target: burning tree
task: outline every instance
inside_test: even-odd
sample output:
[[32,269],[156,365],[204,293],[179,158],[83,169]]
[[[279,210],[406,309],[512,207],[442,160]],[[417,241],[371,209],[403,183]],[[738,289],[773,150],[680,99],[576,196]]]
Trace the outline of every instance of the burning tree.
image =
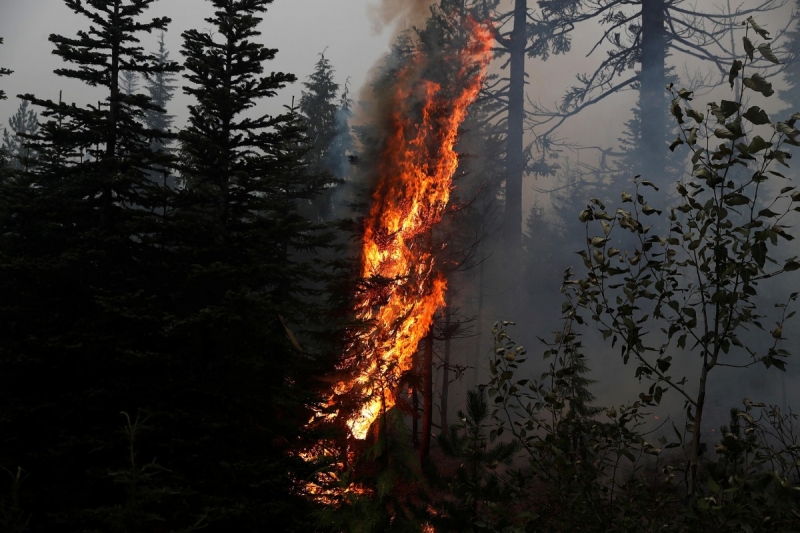
[[346,376],[334,389],[338,404],[352,406],[341,410],[352,436],[363,439],[373,421],[394,405],[401,375],[410,369],[419,341],[429,332],[435,311],[443,305],[447,284],[432,249],[431,230],[446,212],[458,159],[455,149],[459,127],[467,113],[467,108],[481,88],[483,71],[490,58],[491,33],[471,19],[462,19],[451,27],[447,46],[439,47],[421,41],[408,62],[397,71],[393,86],[380,94],[376,106],[384,136],[376,155],[375,174],[376,184],[371,207],[364,220],[360,271],[363,280],[354,299],[354,311],[362,326],[353,330],[340,368]]

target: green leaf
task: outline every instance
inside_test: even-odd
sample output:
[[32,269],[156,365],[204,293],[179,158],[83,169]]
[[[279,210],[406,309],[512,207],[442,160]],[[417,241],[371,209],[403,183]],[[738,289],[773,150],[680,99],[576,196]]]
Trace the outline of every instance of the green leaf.
[[735,60],[732,66],[730,71],[729,78],[730,87],[733,88],[735,80],[738,76],[740,72],[743,67],[743,63],[739,60]]
[[678,124],[683,124],[684,120],[683,119],[683,114],[680,105],[680,101],[681,101],[680,97],[675,97],[672,101],[670,109],[673,116],[675,117]]
[[714,115],[718,122],[724,123],[725,117],[720,107],[716,103],[712,102],[708,104],[710,112]]
[[753,54],[755,50],[755,48],[751,40],[747,36],[743,36],[743,43],[745,52],[748,58],[752,61],[754,58]]
[[727,128],[716,128],[713,135],[721,139],[734,139],[738,137]]
[[730,193],[722,197],[726,205],[734,206],[747,205],[751,202],[748,197],[740,193]]
[[792,271],[800,269],[800,263],[795,260],[788,260],[784,265],[784,270],[787,271]]
[[786,162],[786,160],[791,158],[791,154],[787,152],[779,150],[773,150],[766,155],[766,158],[773,159],[777,161],[784,166],[789,167],[789,166]]
[[708,484],[710,489],[713,494],[717,494],[720,490],[719,486],[710,475],[708,478]]
[[753,124],[758,125],[769,124],[770,120],[766,112],[757,106],[753,106],[748,109],[742,116]]
[[695,145],[697,141],[697,137],[698,129],[697,127],[693,127],[690,131],[687,141],[689,145]]
[[754,31],[760,36],[765,39],[770,39],[769,35],[769,31],[764,29],[757,24],[752,16],[747,18],[747,22]]
[[766,81],[762,76],[755,72],[751,77],[744,77],[743,84],[750,89],[760,93],[766,97],[768,97],[774,94],[774,90],[772,88],[772,84]]
[[763,138],[759,136],[755,136],[751,141],[748,147],[748,153],[752,154],[756,153],[772,145],[766,142],[765,142]]
[[736,113],[740,109],[741,105],[737,102],[732,101],[722,100],[720,106],[721,111],[722,110],[723,114],[726,119]]
[[780,62],[771,49],[769,43],[763,43],[758,46],[758,50],[762,57],[775,64],[780,64]]
[[693,109],[685,109],[686,113],[689,117],[694,119],[697,123],[702,123],[705,117],[704,114]]
[[776,130],[781,133],[791,138],[797,137],[800,133],[800,130],[795,129],[794,127],[785,122],[780,122],[776,124]]

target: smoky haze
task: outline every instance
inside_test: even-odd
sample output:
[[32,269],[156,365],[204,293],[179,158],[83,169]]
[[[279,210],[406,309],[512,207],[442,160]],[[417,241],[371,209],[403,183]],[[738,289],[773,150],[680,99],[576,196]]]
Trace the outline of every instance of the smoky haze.
[[[452,410],[463,407],[464,388],[488,379],[489,331],[494,320],[512,319],[521,325],[510,333],[530,350],[529,373],[538,374],[539,336],[546,338],[558,325],[560,272],[567,267],[582,268],[574,253],[585,245],[576,214],[596,192],[593,184],[609,175],[601,152],[616,151],[639,92],[629,89],[619,92],[565,122],[557,136],[565,144],[556,161],[559,170],[547,176],[526,175],[523,188],[523,220],[537,208],[537,224],[526,228],[530,269],[526,272],[524,305],[508,309],[508,290],[503,278],[503,248],[488,245],[472,270],[452,285],[460,291],[455,301],[466,318],[480,311],[485,315],[481,324],[472,324],[471,337],[455,342],[454,353],[460,353],[459,363],[472,368],[458,392],[453,391]],[[260,41],[279,50],[276,59],[265,66],[266,70],[293,72],[299,79],[266,104],[269,112],[277,112],[300,96],[302,85],[323,50],[332,63],[340,86],[349,76],[352,94],[358,95],[365,105],[356,106],[356,122],[368,123],[383,111],[373,100],[370,82],[381,59],[401,31],[423,23],[436,0],[277,0],[267,9],[261,29]],[[0,48],[0,65],[16,71],[0,81],[10,100],[0,103],[0,130],[18,106],[17,94],[32,93],[41,98],[57,99],[62,89],[65,101],[84,104],[97,97],[83,85],[51,74],[53,69],[62,66],[46,37],[53,33],[72,36],[85,23],[58,0],[0,0],[0,34],[6,41]],[[573,84],[577,74],[592,71],[606,50],[589,51],[604,29],[600,25],[582,30],[573,40],[571,53],[546,60],[527,59],[527,98],[551,109],[557,107],[567,87]],[[633,368],[622,366],[618,352],[609,350],[595,332],[585,332],[600,404],[633,399],[642,387],[633,376]],[[758,368],[745,373],[725,370],[714,387],[729,394],[729,404],[735,404],[743,394],[778,402],[788,402],[797,386],[796,361],[791,361],[786,375]],[[211,15],[210,4],[197,0],[167,0],[155,3],[148,16],[168,16],[174,19],[165,38],[171,59],[180,61],[181,31],[208,26],[202,19]],[[668,61],[683,84],[702,66],[698,61],[673,56]],[[188,100],[178,91],[168,110],[178,116],[177,127],[184,122]],[[761,24],[774,30],[791,9],[788,4],[783,11],[758,18]],[[702,102],[730,98],[729,87],[725,84],[697,98]],[[469,157],[489,161],[496,156],[478,142],[469,147]],[[784,107],[775,96],[763,105],[770,114]],[[698,359],[688,351],[675,358],[691,365]],[[495,61],[492,69],[499,77],[508,75]],[[636,167],[630,172],[616,174],[622,180],[631,178]],[[156,36],[143,44],[153,51]],[[495,238],[488,229],[482,235],[488,242]],[[678,151],[677,159],[685,164],[685,152]],[[617,191],[607,199],[619,203]],[[677,396],[670,408],[680,408]],[[772,288],[774,295],[788,287]],[[514,3],[510,0],[503,4],[507,10]],[[526,142],[534,141],[528,130]],[[718,406],[723,413],[728,404]]]
[[369,4],[368,8],[368,12],[373,22],[373,27],[376,32],[382,31],[384,27],[391,25],[395,25],[400,28],[407,24],[412,25],[418,24],[424,21],[430,12],[430,6],[436,3],[436,0],[382,0],[378,4]]

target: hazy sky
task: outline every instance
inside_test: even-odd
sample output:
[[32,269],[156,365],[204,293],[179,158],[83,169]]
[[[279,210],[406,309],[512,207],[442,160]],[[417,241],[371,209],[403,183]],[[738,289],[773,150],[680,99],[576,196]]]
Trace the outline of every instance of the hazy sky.
[[[341,84],[350,76],[354,95],[364,81],[370,68],[388,48],[391,32],[387,29],[379,30],[371,13],[379,0],[276,0],[268,9],[261,27],[261,42],[280,51],[275,60],[266,65],[267,70],[291,72],[299,79],[275,98],[273,104],[284,105],[300,95],[301,83],[311,72],[320,52],[324,51],[336,70],[337,81]],[[94,98],[83,84],[53,75],[52,70],[62,66],[60,58],[51,54],[53,47],[47,37],[54,33],[73,37],[77,30],[87,26],[86,19],[71,12],[61,0],[0,0],[0,36],[6,41],[0,48],[0,65],[14,70],[14,74],[0,81],[10,99],[0,103],[0,128],[7,126],[7,119],[18,107],[17,94],[32,93],[41,98],[57,99],[59,90],[64,90],[64,101],[82,103]],[[168,16],[174,19],[165,38],[173,60],[180,61],[181,33],[187,29],[208,27],[204,19],[212,14],[211,3],[201,0],[162,0],[154,3],[148,14],[152,16]],[[174,114],[185,116],[182,102],[178,102],[169,110]]]
[[[380,19],[395,18],[395,24],[402,26],[406,20],[418,21],[434,0],[275,0],[268,10],[261,26],[261,42],[279,51],[276,59],[266,65],[266,69],[294,73],[299,80],[262,106],[266,112],[278,112],[295,97],[300,97],[303,82],[311,72],[323,49],[335,68],[337,81],[341,84],[350,76],[352,95],[356,98],[372,66],[388,50],[394,31],[392,27],[381,29]],[[41,98],[58,99],[59,89],[64,91],[64,101],[82,104],[98,100],[98,95],[81,83],[56,76],[51,71],[62,66],[61,59],[53,55],[48,37],[52,32],[73,37],[76,31],[87,26],[86,20],[70,11],[61,0],[0,0],[0,35],[6,39],[0,49],[0,65],[16,71],[11,76],[0,79],[0,84],[10,98],[0,104],[0,129],[7,125],[7,120],[18,108],[17,94],[30,92]],[[552,109],[560,100],[567,86],[574,84],[576,73],[590,72],[606,54],[602,48],[586,56],[603,29],[595,23],[582,26],[574,36],[572,53],[545,61],[527,60],[528,97]],[[559,133],[560,137],[580,142],[583,146],[614,146],[636,100],[637,92],[628,90],[617,94],[568,121]],[[173,20],[166,39],[173,60],[180,61],[181,33],[190,28],[206,29],[208,25],[203,19],[211,15],[211,4],[203,0],[161,0],[154,3],[149,16],[170,16]],[[186,106],[192,101],[178,92],[169,112],[178,116],[178,126],[187,115]],[[782,24],[778,15],[787,16],[791,8],[791,3],[779,13],[757,17],[759,22],[773,31]],[[718,11],[718,0],[693,0],[684,4],[708,11]],[[683,58],[677,58],[677,71],[683,73]],[[156,37],[152,36],[146,46],[154,48]],[[781,106],[776,98],[767,105]]]

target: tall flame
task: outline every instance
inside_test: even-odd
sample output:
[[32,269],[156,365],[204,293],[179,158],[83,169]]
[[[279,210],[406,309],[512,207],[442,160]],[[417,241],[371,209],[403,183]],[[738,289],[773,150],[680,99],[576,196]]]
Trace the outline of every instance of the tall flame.
[[437,271],[435,257],[430,248],[430,231],[442,218],[450,197],[453,176],[458,166],[458,157],[454,149],[459,128],[481,87],[483,75],[490,59],[491,33],[471,20],[469,24],[470,37],[465,48],[445,58],[449,65],[458,65],[446,83],[438,83],[425,79],[425,73],[437,69],[428,56],[418,51],[408,66],[399,71],[388,100],[388,134],[379,156],[377,187],[373,195],[373,204],[365,221],[361,270],[365,285],[356,298],[355,311],[358,318],[369,326],[349,347],[347,357],[359,370],[352,380],[337,384],[335,394],[358,393],[363,406],[346,421],[354,438],[363,439],[372,423],[382,411],[395,405],[398,377],[412,367],[412,356],[419,342],[429,332],[435,311],[443,305],[447,284],[441,273]]

